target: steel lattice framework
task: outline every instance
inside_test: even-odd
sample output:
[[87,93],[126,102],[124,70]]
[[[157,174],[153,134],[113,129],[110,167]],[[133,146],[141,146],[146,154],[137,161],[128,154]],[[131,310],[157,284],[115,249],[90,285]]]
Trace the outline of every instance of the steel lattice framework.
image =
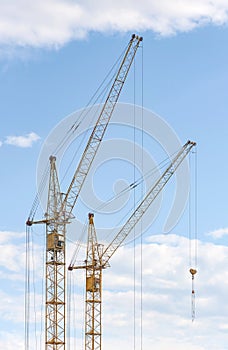
[[93,219],[94,215],[95,214],[89,213],[89,219],[86,258],[84,264],[75,266],[71,265],[67,268],[70,270],[77,269],[86,269],[86,281],[85,312],[85,350],[101,350],[101,345],[102,325],[101,318],[102,312],[101,308],[102,302],[102,271],[103,269],[101,257],[102,255],[103,246],[97,242],[97,237]]
[[76,265],[73,261],[68,268],[69,270],[85,268],[86,270],[86,304],[85,327],[85,350],[101,350],[102,341],[101,336],[101,314],[102,292],[102,270],[109,266],[109,260],[118,248],[124,241],[134,227],[139,221],[152,203],[176,171],[179,166],[191,150],[197,143],[188,140],[170,163],[168,167],[154,185],[118,233],[113,240],[104,251],[98,243],[93,221],[93,214],[89,214],[88,240],[87,245],[87,255],[84,265]]
[[[66,226],[72,217],[72,211],[78,198],[84,182],[102,140],[126,79],[137,50],[143,38],[133,34],[130,40],[109,93],[100,113],[71,182],[66,195],[62,198],[55,164],[56,158],[53,156],[50,157],[50,176],[46,220],[34,221],[28,218],[27,225],[30,226],[35,223],[46,223],[46,308],[45,317],[46,321],[45,340],[45,350],[65,350],[65,339],[66,335],[65,312],[66,277],[65,264],[66,248],[65,244],[66,238]],[[96,308],[94,307],[96,298],[91,304],[91,312],[95,312]],[[90,311],[88,306],[88,327],[92,327],[89,319]]]
[[86,297],[85,320],[85,348],[89,350],[100,350],[101,338],[101,314],[102,272],[102,267],[100,259],[101,252],[100,247],[97,242],[97,238],[93,220],[93,214],[89,214],[88,242],[87,245],[86,272]]
[[141,41],[142,41],[142,37],[133,34],[131,39],[128,45],[124,56],[111,88],[101,111],[97,121],[91,134],[81,159],[73,177],[62,205],[62,210],[60,212],[61,216],[63,211],[66,211],[67,215],[69,218],[74,207],[82,187],[93,161],[104,135],[113,112],[128,74],[129,70],[134,59],[136,53]]
[[46,324],[45,331],[45,339],[46,349],[50,350],[53,349],[64,349],[65,345],[65,226],[64,222],[60,224],[56,219],[58,216],[62,203],[60,188],[55,164],[56,158],[52,156],[50,158],[50,174],[49,185],[48,200],[46,218],[47,222],[46,227],[46,295],[45,320]]
[[171,162],[168,167],[157,181],[130,217],[110,244],[104,251],[102,255],[102,261],[103,267],[106,267],[111,257],[126,238],[133,228],[138,222],[154,200],[155,200],[158,195],[162,190],[166,184],[173,175],[179,166],[190,151],[197,143],[191,141],[187,141],[180,150]]

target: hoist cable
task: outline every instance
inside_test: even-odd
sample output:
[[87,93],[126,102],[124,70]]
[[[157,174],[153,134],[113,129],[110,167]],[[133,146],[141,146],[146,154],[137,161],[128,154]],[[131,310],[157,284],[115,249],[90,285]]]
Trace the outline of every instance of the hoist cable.
[[[70,162],[69,163],[68,167],[67,167],[65,172],[61,180],[61,183],[59,184],[63,184],[62,183],[66,177],[69,172],[70,169],[80,151],[82,146],[85,142],[86,138],[88,139],[88,134],[90,129],[88,127],[87,129],[84,133],[82,138],[73,155]],[[91,126],[92,125],[96,118],[100,107],[101,106],[97,105],[96,109],[96,113],[95,111],[93,119],[91,122]],[[87,110],[87,112],[85,116],[86,118],[86,116],[94,106],[91,106],[89,110]],[[105,96],[106,92],[106,90],[104,93]]]
[[31,270],[32,277],[31,278],[32,282],[33,300],[33,306],[34,324],[34,332],[35,344],[35,348],[36,350],[38,349],[38,345],[37,328],[37,319],[36,300],[36,294],[35,277],[35,273],[36,269],[34,256],[34,252],[33,235],[33,230],[31,226],[31,250],[30,248],[31,254],[31,265],[32,263]]
[[[136,239],[135,241],[136,233],[135,227],[134,225],[133,232],[134,241],[133,252],[133,263],[134,283],[133,312],[134,315],[133,320],[133,336],[134,334],[133,342],[133,346],[134,350],[136,349]],[[133,141],[134,145],[133,154],[133,163],[134,161],[133,168],[133,174],[134,182],[135,184],[136,176],[136,126],[136,108],[135,110],[136,102],[136,92],[135,69],[136,71],[135,63],[135,59],[134,61],[134,108],[133,112],[134,118],[133,116],[134,124],[134,128]],[[135,201],[136,203],[136,189],[134,186],[133,193],[133,205],[134,211],[135,213],[136,206]]]
[[[198,191],[197,186],[197,150],[193,151],[195,152],[191,152],[189,159],[189,165],[191,170],[193,174],[193,186],[190,186],[189,203],[188,207],[189,207],[188,219],[189,223],[188,222],[189,230],[189,262],[190,268],[192,264],[196,266],[197,268],[197,252],[198,226],[198,220],[197,213],[198,209],[197,207],[198,203],[197,192]],[[194,161],[193,163],[191,157],[192,153],[194,156]],[[192,231],[194,230],[194,236],[192,232]]]
[[[194,179],[193,177],[194,184],[195,185],[190,187],[189,202],[189,238],[188,236],[189,242],[189,263],[192,282],[191,303],[191,310],[192,322],[194,321],[195,317],[195,285],[194,287],[195,280],[195,276],[197,272],[197,244],[198,240],[197,235],[197,183],[197,154],[195,150],[195,152],[190,153],[195,155],[194,159],[194,163],[192,166],[191,157],[189,158],[191,174],[195,173],[194,174]],[[194,206],[194,214],[192,208],[192,207],[192,203]],[[194,229],[194,237],[192,234],[192,229]],[[193,220],[193,225],[192,223]]]
[[[77,127],[75,127],[75,122],[68,132],[73,132],[73,134],[80,124],[82,119],[85,119],[87,115],[89,114],[93,107],[97,104],[98,100],[101,100],[99,102],[104,101],[107,94],[108,89],[110,89],[110,87],[117,73],[117,67],[123,56],[125,51],[122,52],[122,53],[113,65],[108,73],[96,91],[85,107],[81,112],[77,120]],[[83,144],[88,134],[89,128],[87,128],[86,132],[84,134],[79,146],[74,154],[73,157],[67,168],[61,182],[64,180],[68,172],[80,150],[80,148]],[[58,152],[64,147],[65,144],[67,143],[70,137],[72,136],[69,134],[69,136],[64,141],[61,142],[59,146],[57,146],[56,150],[54,152],[57,155]],[[94,112],[93,120],[91,121],[90,126],[92,126],[94,122],[95,123],[95,119],[97,119],[97,115],[100,108],[100,104],[97,105],[96,111]],[[113,72],[114,68],[116,68],[115,72],[113,74],[102,90],[101,89],[111,74]],[[96,96],[100,89],[101,91],[97,97]],[[96,97],[95,101],[92,100]],[[91,104],[93,101],[93,104]]]
[[[126,51],[126,47],[119,57],[115,62],[93,95],[89,101],[86,106],[81,112],[77,120],[68,131],[69,135],[64,139],[63,139],[57,147],[53,153],[57,155],[60,151],[65,145],[67,143],[71,136],[79,126],[82,121],[90,112],[95,105],[100,100],[99,102],[104,101],[106,95],[108,90],[114,79],[117,73],[118,65],[123,56],[125,51]],[[87,135],[88,135],[89,130],[88,127],[86,131],[84,134],[79,146],[76,150],[70,163],[65,172],[61,181],[61,183],[63,182],[78,153],[85,140]],[[92,120],[90,124],[92,126],[95,121],[95,118],[97,118],[97,115],[100,108],[100,105],[98,104]],[[111,74],[114,70],[115,68],[115,71],[110,78],[109,78]],[[108,78],[110,80],[106,83],[106,82]],[[99,90],[101,92],[98,94]]]
[[44,190],[47,183],[48,176],[49,170],[49,165],[47,164],[43,173],[41,177],[41,180],[38,186],[38,189],[34,200],[28,217],[28,220],[33,221],[35,215],[37,211],[40,201],[40,199],[42,195]]
[[[49,170],[49,161],[46,166],[40,181],[39,186],[28,217],[30,221],[33,221],[34,217],[36,213],[40,202],[40,198],[42,195],[44,190],[47,183],[48,176]],[[72,160],[65,173],[62,182],[66,176],[67,173],[75,158],[76,157],[81,145],[82,145],[85,140],[86,136],[86,133],[85,133],[79,147],[77,149]],[[69,134],[65,140],[65,141],[61,140],[61,148],[59,144],[56,149],[55,149],[53,153],[57,155],[60,151],[63,146],[67,143],[70,137]],[[105,87],[104,92],[101,93],[105,94],[106,93],[107,87]],[[84,109],[80,116],[78,116],[82,118]],[[97,107],[97,112],[99,108],[99,104]],[[94,118],[96,117],[96,113],[95,112]],[[91,109],[93,106],[89,108]],[[87,111],[88,115],[89,111]],[[88,134],[88,130],[87,128],[87,132]]]
[[[111,77],[110,80],[100,93],[92,104],[87,103],[86,107],[82,109],[82,110],[73,126],[69,129],[67,133],[63,139],[60,143],[56,148],[53,153],[56,155],[60,152],[69,141],[72,136],[78,128],[82,122],[83,119],[85,119],[92,109],[98,102],[99,98],[100,100],[100,102],[99,103],[104,100],[104,96],[106,95],[107,90],[111,83],[113,79],[113,77]],[[91,126],[95,118],[100,107],[100,106],[98,103],[97,108],[97,112],[94,113],[93,119],[91,122]],[[77,124],[76,126],[75,128],[75,124]]]
[[[147,172],[145,176],[141,176],[138,181],[132,183],[132,184],[115,196],[112,197],[112,198],[101,205],[94,209],[94,212],[98,211],[102,208],[103,208],[111,202],[120,197],[125,193],[129,191],[134,190],[136,186],[137,186],[144,181],[143,180],[150,176],[151,176],[161,170],[165,167],[167,168],[167,164],[170,165],[171,160],[175,158],[175,157],[179,151],[179,150],[175,152],[169,157],[168,157],[157,166]],[[131,207],[127,213],[121,218],[115,226],[116,227],[118,227],[122,225],[128,218],[131,213],[132,213],[133,207]],[[104,239],[108,240],[113,234],[115,232],[115,228],[105,235]],[[141,199],[137,200],[137,205],[139,205],[141,201]],[[145,190],[144,192],[142,188],[143,194],[142,198],[144,195],[145,197]],[[157,167],[161,164],[160,168]]]
[[41,289],[42,287],[41,294],[41,301],[40,312],[41,316],[40,331],[40,350],[42,350],[43,346],[42,344],[43,344],[42,336],[44,332],[43,330],[44,330],[45,323],[43,322],[44,318],[43,316],[44,312],[44,308],[45,302],[44,304],[45,294],[45,286],[46,270],[46,266],[45,262],[46,256],[46,231],[45,226],[43,226],[44,228],[43,238],[44,238],[42,246],[43,246],[42,261],[43,271],[43,275]]
[[195,185],[195,223],[194,227],[195,235],[195,265],[197,269],[198,261],[198,167],[197,152],[197,148],[196,146],[195,153],[195,181],[194,179]]
[[[68,290],[67,297],[67,325],[68,323],[67,332],[67,349],[70,350],[71,344],[71,322],[72,304],[72,274],[68,269],[67,278],[68,283],[68,287],[67,292]],[[74,309],[73,312],[75,311]]]
[[[192,204],[192,186],[190,185],[189,199],[188,204],[188,231],[189,249],[189,268],[193,267],[192,266],[192,221],[192,208],[191,210]],[[189,167],[191,171],[191,154],[190,152],[189,159]]]
[[[86,301],[85,297],[86,291],[86,282],[84,279],[84,283],[81,285],[83,285],[82,290],[82,302],[83,308],[82,306],[83,312],[83,317],[85,317],[86,309]],[[81,334],[81,340],[82,344],[81,345],[81,349],[83,349],[84,342],[85,340],[83,335],[85,334],[85,318],[83,323],[82,321]],[[76,347],[75,348],[76,350]]]
[[[83,118],[85,118],[92,108],[97,102],[100,98],[104,99],[104,96],[107,90],[115,76],[116,72],[115,71],[107,83],[107,80],[111,74],[117,66],[123,56],[123,55],[126,50],[125,48],[119,57],[115,62],[97,89],[88,102],[86,106],[82,111],[77,119],[73,124],[53,151],[53,155],[57,155],[63,148],[75,132],[81,123]],[[43,175],[42,175],[40,183],[28,217],[29,221],[33,221],[39,205],[40,201],[40,197],[42,194],[47,182],[47,176],[49,167],[47,166],[44,171]],[[105,87],[101,90],[102,85]],[[87,111],[85,110],[90,106],[90,107]],[[92,107],[90,105],[93,101]],[[102,91],[98,94],[100,90]],[[95,112],[94,119],[96,115]],[[74,158],[77,156],[75,154]],[[93,103],[94,98],[95,100]]]
[[26,225],[26,229],[25,246],[25,251],[26,255],[25,260],[26,258],[25,265],[25,306],[24,304],[25,310],[25,350],[29,350],[30,332],[30,248],[29,250],[30,244],[30,229],[31,228]]
[[87,224],[85,221],[83,227],[80,237],[79,235],[79,238],[76,244],[75,243],[75,248],[69,265],[71,266],[75,266],[76,260],[79,253],[80,248],[84,245],[83,242],[83,238],[85,235],[85,233],[87,228]]
[[[30,337],[32,336],[32,339],[34,339],[34,345],[35,349],[38,349],[37,322],[37,313],[36,306],[37,308],[36,298],[36,294],[35,273],[36,269],[35,262],[34,251],[33,234],[31,226],[26,225],[25,252],[26,252],[25,273],[25,350],[29,350],[30,346]],[[33,308],[33,319],[32,321],[34,325],[33,331],[34,333],[34,337],[30,334],[31,330],[30,331],[31,313],[31,308]]]
[[[142,350],[143,342],[143,289],[143,241],[142,237],[143,231],[143,216],[141,219],[140,246],[140,350]],[[141,147],[142,151],[141,154],[141,158],[142,166],[141,164],[142,171],[142,175],[144,172],[144,151],[143,153],[144,147],[144,79],[143,81],[144,75],[144,65],[143,48],[143,44],[142,42],[141,55],[141,75],[142,73],[141,80]],[[143,198],[143,185],[141,185],[141,198]]]
[[[77,119],[73,124],[65,135],[60,143],[59,143],[54,151],[54,154],[57,155],[68,141],[71,136],[78,128],[82,121],[82,119],[84,119],[91,109],[97,102],[101,97],[104,98],[104,94],[107,89],[110,85],[116,74],[116,72],[113,73],[113,74],[107,83],[106,82],[107,80],[110,76],[119,63],[124,54],[126,50],[127,45],[120,55],[114,63],[92,96],[89,100]],[[90,106],[89,110],[86,109]],[[103,86],[104,88],[101,90]],[[106,83],[105,87],[104,84]],[[102,91],[99,93],[100,90]]]
[[116,200],[122,196],[126,193],[130,192],[130,191],[136,189],[134,188],[138,186],[141,184],[148,178],[160,171],[164,168],[167,168],[167,166],[170,162],[170,158],[172,158],[179,152],[177,151],[170,156],[172,157],[168,157],[157,165],[157,166],[151,169],[143,175],[139,177],[136,181],[134,181],[129,185],[125,187],[125,188],[115,195],[111,196],[108,200],[103,203],[95,208],[94,209],[95,212],[97,212],[104,208],[112,202]]

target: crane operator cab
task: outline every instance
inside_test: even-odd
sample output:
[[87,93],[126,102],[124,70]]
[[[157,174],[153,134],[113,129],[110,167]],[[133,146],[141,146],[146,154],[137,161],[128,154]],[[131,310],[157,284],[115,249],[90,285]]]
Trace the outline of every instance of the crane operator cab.
[[62,250],[64,247],[64,239],[63,235],[58,234],[56,230],[53,230],[53,232],[49,234],[48,233],[47,240],[47,249],[50,250]]
[[97,278],[93,275],[86,278],[86,291],[93,292],[91,293],[98,292],[99,290],[100,285],[99,283],[99,279]]

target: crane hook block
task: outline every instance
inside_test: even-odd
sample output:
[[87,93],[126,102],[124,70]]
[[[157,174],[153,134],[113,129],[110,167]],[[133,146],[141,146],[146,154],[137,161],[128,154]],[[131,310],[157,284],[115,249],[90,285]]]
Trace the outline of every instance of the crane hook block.
[[192,268],[189,269],[191,270],[189,270],[192,276],[194,276],[197,272],[197,270]]

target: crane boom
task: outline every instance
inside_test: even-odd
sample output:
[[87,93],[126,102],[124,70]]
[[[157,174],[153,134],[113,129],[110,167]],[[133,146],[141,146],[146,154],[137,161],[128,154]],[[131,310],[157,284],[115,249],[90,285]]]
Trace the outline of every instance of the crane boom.
[[102,293],[102,273],[103,269],[109,266],[109,260],[118,248],[127,237],[130,232],[140,219],[164,187],[184,159],[196,143],[195,142],[187,141],[171,162],[170,164],[145,197],[113,240],[105,250],[99,248],[99,246],[93,221],[93,214],[89,213],[89,224],[88,231],[87,252],[86,259],[83,264],[77,265],[72,261],[68,268],[71,272],[74,269],[86,269],[86,294],[85,301],[86,305],[85,314],[85,350],[101,350],[102,346],[101,345],[102,341],[101,336],[102,332],[101,315]]
[[175,157],[169,166],[157,181],[140,204],[139,205],[131,216],[118,233],[113,240],[109,245],[104,251],[101,258],[104,269],[106,267],[111,257],[126,238],[130,232],[137,223],[154,200],[162,190],[163,188],[175,172],[178,167],[196,143],[191,141],[187,141]]
[[118,99],[139,45],[143,38],[133,34],[126,50],[118,71],[111,88],[97,121],[92,132],[80,161],[67,192],[63,198],[60,189],[55,162],[57,158],[50,156],[50,175],[46,220],[36,221],[28,219],[26,223],[30,227],[35,223],[46,223],[46,272],[45,329],[45,350],[64,350],[66,343],[66,284],[65,257],[66,259],[66,225],[70,222],[71,214],[91,165],[101,142]]
[[123,59],[116,76],[106,100],[101,111],[98,119],[95,125],[87,144],[81,159],[72,180],[62,204],[62,209],[65,213],[65,217],[69,218],[74,207],[84,182],[103,137],[112,114],[121,92],[123,86],[139,45],[143,38],[133,34],[129,43]]

